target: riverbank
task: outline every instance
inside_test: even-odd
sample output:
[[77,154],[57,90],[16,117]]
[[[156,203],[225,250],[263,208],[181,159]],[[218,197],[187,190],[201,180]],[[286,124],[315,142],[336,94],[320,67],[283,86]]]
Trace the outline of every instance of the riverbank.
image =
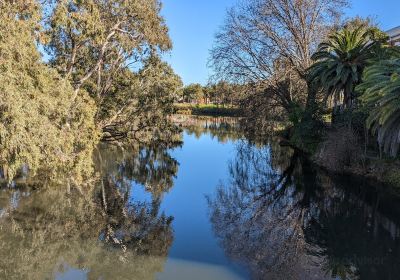
[[207,116],[211,116],[234,117],[240,117],[241,113],[239,108],[235,106],[226,105],[208,104],[201,104],[179,103],[175,103],[174,106],[174,114],[181,115]]
[[303,147],[285,135],[285,132],[281,132],[281,137],[280,144],[283,146],[289,146],[300,151],[310,159],[314,164],[328,172],[337,176],[350,176],[369,180],[375,184],[382,185],[386,188],[388,192],[400,197],[400,160],[397,158],[380,158],[376,152],[369,150],[366,152],[360,148],[359,143],[347,135],[328,135],[314,144],[314,149],[308,150]]
[[[342,174],[365,178],[377,184],[381,184],[386,187],[388,192],[396,196],[400,196],[400,160],[380,159],[369,158],[365,160],[364,166],[351,166],[346,168]],[[342,173],[336,173],[339,175]]]
[[385,157],[383,154],[381,159],[378,152],[374,146],[373,140],[369,140],[368,150],[359,137],[359,136],[345,129],[332,129],[331,123],[325,123],[326,127],[323,130],[323,135],[317,140],[311,143],[306,140],[300,143],[298,138],[293,137],[293,127],[288,127],[276,132],[281,146],[289,146],[293,149],[298,150],[314,164],[329,173],[336,176],[348,176],[370,180],[373,184],[380,185],[396,196],[400,198],[400,162],[399,158],[393,158]]

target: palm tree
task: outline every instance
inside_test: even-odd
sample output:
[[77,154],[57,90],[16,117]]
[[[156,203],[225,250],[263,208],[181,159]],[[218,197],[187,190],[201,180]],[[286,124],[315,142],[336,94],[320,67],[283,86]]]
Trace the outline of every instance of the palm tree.
[[311,58],[316,62],[309,68],[309,80],[313,83],[324,90],[326,94],[326,98],[331,97],[336,105],[339,101],[343,101],[344,108],[349,108],[353,107],[355,97],[354,88],[361,80],[362,73],[373,53],[374,47],[377,42],[371,39],[371,30],[361,27],[357,28],[346,28],[340,31],[335,32],[328,37],[327,41],[320,44],[317,51]]
[[360,99],[365,105],[371,107],[367,122],[367,126],[373,133],[378,135],[378,143],[384,150],[392,156],[396,156],[399,150],[400,142],[400,58],[396,59],[381,61],[373,65],[366,68],[363,77],[364,82],[355,89],[363,94]]

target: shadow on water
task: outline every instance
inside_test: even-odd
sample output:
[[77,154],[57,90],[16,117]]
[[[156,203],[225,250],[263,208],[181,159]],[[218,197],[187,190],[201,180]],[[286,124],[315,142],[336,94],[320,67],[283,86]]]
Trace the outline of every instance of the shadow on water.
[[215,194],[209,198],[210,218],[221,245],[230,257],[248,267],[253,279],[397,279],[400,272],[399,200],[381,192],[366,182],[347,177],[330,176],[315,167],[296,151],[281,147],[273,142],[269,145],[259,148],[244,141],[237,146],[236,156],[229,166],[230,181],[220,186]]

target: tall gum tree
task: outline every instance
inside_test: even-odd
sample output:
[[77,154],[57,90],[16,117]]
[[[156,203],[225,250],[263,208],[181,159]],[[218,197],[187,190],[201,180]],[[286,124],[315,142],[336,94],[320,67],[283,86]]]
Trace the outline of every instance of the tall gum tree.
[[[107,134],[103,139],[121,140],[135,134],[142,129],[149,130],[149,124],[154,127],[161,122],[159,116],[153,117],[152,112],[168,111],[168,105],[165,98],[159,102],[155,102],[151,110],[145,112],[136,106],[149,105],[149,94],[146,99],[142,93],[149,93],[148,82],[152,80],[155,84],[164,82],[145,78],[144,73],[151,73],[148,61],[163,52],[171,49],[172,45],[164,19],[160,14],[162,4],[157,0],[117,0],[113,1],[91,0],[86,1],[70,0],[61,0],[50,5],[47,13],[46,26],[48,42],[45,47],[51,58],[50,63],[58,70],[61,75],[71,81],[74,87],[76,96],[81,89],[86,89],[95,100],[98,110],[96,117],[96,125]],[[176,80],[178,86],[180,78],[168,70],[171,76],[160,75],[160,79],[169,79]],[[165,96],[165,92],[159,92],[152,97],[161,99]],[[176,89],[171,89],[169,94],[173,95]],[[169,65],[164,65],[167,70]]]
[[163,19],[160,15],[161,3],[157,0],[120,0],[112,1],[90,0],[86,1],[70,0],[62,0],[55,3],[47,16],[47,32],[49,40],[46,48],[51,56],[51,64],[55,66],[63,76],[71,79],[77,92],[89,79],[94,78],[96,82],[95,96],[99,99],[105,94],[112,83],[113,73],[133,62],[140,62],[145,54],[155,49],[162,50],[167,50],[171,48],[171,42],[168,36],[168,29]]

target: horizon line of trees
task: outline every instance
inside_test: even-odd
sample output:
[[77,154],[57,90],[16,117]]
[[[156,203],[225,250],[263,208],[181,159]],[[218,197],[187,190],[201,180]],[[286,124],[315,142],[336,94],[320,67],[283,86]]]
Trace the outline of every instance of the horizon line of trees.
[[231,83],[227,81],[222,80],[217,82],[210,82],[206,85],[202,85],[198,83],[194,83],[184,86],[178,95],[177,94],[176,102],[181,103],[212,104],[223,105],[238,105],[240,101],[243,97],[243,85]]

